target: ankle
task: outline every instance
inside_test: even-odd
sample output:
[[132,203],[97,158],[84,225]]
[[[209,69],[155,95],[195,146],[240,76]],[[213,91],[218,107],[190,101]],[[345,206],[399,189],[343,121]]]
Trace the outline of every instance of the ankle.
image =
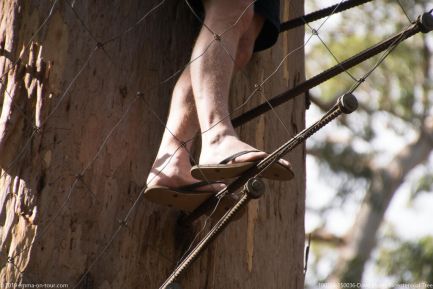
[[223,129],[223,130],[214,131],[210,131],[203,134],[202,137],[202,142],[203,148],[205,148],[211,146],[218,146],[222,144],[223,142],[233,138],[237,138],[237,136],[234,130],[227,129]]
[[190,153],[189,149],[191,145],[186,144],[182,144],[178,142],[173,142],[169,143],[162,143],[157,154],[154,166],[159,164],[160,165],[162,161],[165,164],[170,161],[170,165],[184,165],[190,163],[189,159]]
[[192,145],[192,141],[189,140],[185,141],[171,137],[169,138],[163,138],[160,145],[160,151],[173,153],[183,151],[183,152],[187,152],[191,150]]

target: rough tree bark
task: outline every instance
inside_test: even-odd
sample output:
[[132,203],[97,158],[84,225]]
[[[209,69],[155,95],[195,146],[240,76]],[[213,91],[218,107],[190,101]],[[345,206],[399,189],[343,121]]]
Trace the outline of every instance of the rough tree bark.
[[[1,45],[0,68],[1,81],[0,158],[1,175],[0,182],[0,283],[61,283],[82,288],[158,288],[175,264],[192,234],[177,231],[176,220],[179,212],[140,200],[124,226],[119,225],[145,185],[146,176],[158,147],[163,128],[158,118],[165,121],[173,81],[160,82],[187,63],[193,41],[195,21],[184,1],[43,1],[3,0],[1,4],[0,41]],[[287,183],[271,182],[265,197],[249,204],[246,215],[230,225],[180,281],[187,288],[303,288],[304,213],[305,185],[305,148],[301,147],[289,155],[296,172],[296,179]],[[244,74],[235,77],[232,92],[232,108],[244,101],[256,82],[270,74],[286,53],[301,45],[303,41],[303,30],[299,29],[283,35],[272,50],[256,55]],[[270,151],[287,139],[288,134],[272,112],[239,129],[241,137],[259,147]],[[299,49],[289,58],[264,88],[264,96],[269,97],[290,87],[304,78],[303,50]],[[305,104],[302,96],[276,110],[292,134],[303,129]],[[283,4],[283,20],[303,13],[303,0]],[[110,42],[104,43],[132,25],[158,3],[162,4],[131,30]],[[247,109],[264,100],[256,94],[243,109]],[[203,219],[194,224],[196,229],[202,228]],[[144,91],[144,97],[136,98],[136,91]],[[52,14],[47,18],[53,4]]]

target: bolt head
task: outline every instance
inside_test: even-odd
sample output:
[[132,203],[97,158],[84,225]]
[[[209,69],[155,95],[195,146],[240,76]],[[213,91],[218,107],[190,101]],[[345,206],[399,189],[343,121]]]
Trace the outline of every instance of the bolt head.
[[353,94],[349,93],[345,94],[339,99],[339,105],[342,112],[346,114],[349,114],[356,110],[358,107],[358,102],[356,98]]
[[427,33],[433,30],[433,16],[431,13],[427,12],[423,14],[422,15],[420,20],[421,24],[421,30],[423,33]]
[[265,184],[261,179],[257,178],[252,178],[245,184],[245,188],[250,197],[256,199],[254,198],[258,198],[262,196],[265,190]]

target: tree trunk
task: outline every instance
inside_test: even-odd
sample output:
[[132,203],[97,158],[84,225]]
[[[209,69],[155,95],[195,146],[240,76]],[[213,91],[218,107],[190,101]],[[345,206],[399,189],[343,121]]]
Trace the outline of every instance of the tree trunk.
[[[2,172],[0,183],[0,283],[42,283],[69,284],[69,288],[158,288],[171,271],[193,235],[189,232],[180,232],[176,222],[179,212],[173,209],[155,205],[139,198],[162,135],[172,88],[177,77],[164,81],[187,63],[198,24],[183,1],[37,1],[10,0],[1,2],[0,51],[1,98],[0,141],[0,165]],[[301,146],[288,156],[294,167],[297,177],[289,183],[271,182],[265,196],[249,204],[246,214],[239,220],[232,223],[179,280],[185,288],[303,288],[303,271],[305,175],[305,150]],[[272,112],[240,128],[240,137],[258,147],[271,151],[304,127],[305,99],[301,96],[275,110],[289,129],[289,134]],[[256,55],[244,74],[236,75],[233,85],[231,103],[233,109],[245,100],[257,83],[271,73],[287,53],[303,43],[303,29],[280,35],[279,43],[271,50]],[[263,94],[268,98],[304,80],[303,53],[302,49],[292,54],[264,87]],[[303,13],[303,1],[283,4],[283,20]],[[256,94],[242,110],[247,110],[265,99]],[[193,225],[197,232],[203,225],[203,219]],[[137,91],[143,91],[143,96],[136,96]],[[149,15],[139,21],[149,11]]]

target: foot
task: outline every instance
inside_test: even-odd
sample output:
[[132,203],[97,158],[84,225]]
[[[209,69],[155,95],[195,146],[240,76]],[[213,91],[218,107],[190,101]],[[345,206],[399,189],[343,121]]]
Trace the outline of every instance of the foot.
[[[192,184],[201,181],[192,177],[190,173],[191,165],[189,159],[189,154],[185,148],[176,149],[175,147],[167,149],[161,148],[156,158],[146,181],[147,187],[156,186],[165,186],[169,188],[176,188]],[[212,184],[212,185],[200,187],[199,191],[211,191],[216,192],[222,189],[225,186],[221,184]]]
[[[232,135],[227,135],[216,138],[212,141],[204,143],[200,157],[200,165],[213,164],[218,164],[223,160],[237,153],[242,151],[246,151],[257,150],[257,149],[242,141],[236,136]],[[266,157],[268,154],[264,152],[258,151],[241,155],[230,161],[229,163],[238,163],[245,162],[258,161]],[[283,159],[279,159],[279,163],[285,167],[290,168],[291,166],[289,162]]]

